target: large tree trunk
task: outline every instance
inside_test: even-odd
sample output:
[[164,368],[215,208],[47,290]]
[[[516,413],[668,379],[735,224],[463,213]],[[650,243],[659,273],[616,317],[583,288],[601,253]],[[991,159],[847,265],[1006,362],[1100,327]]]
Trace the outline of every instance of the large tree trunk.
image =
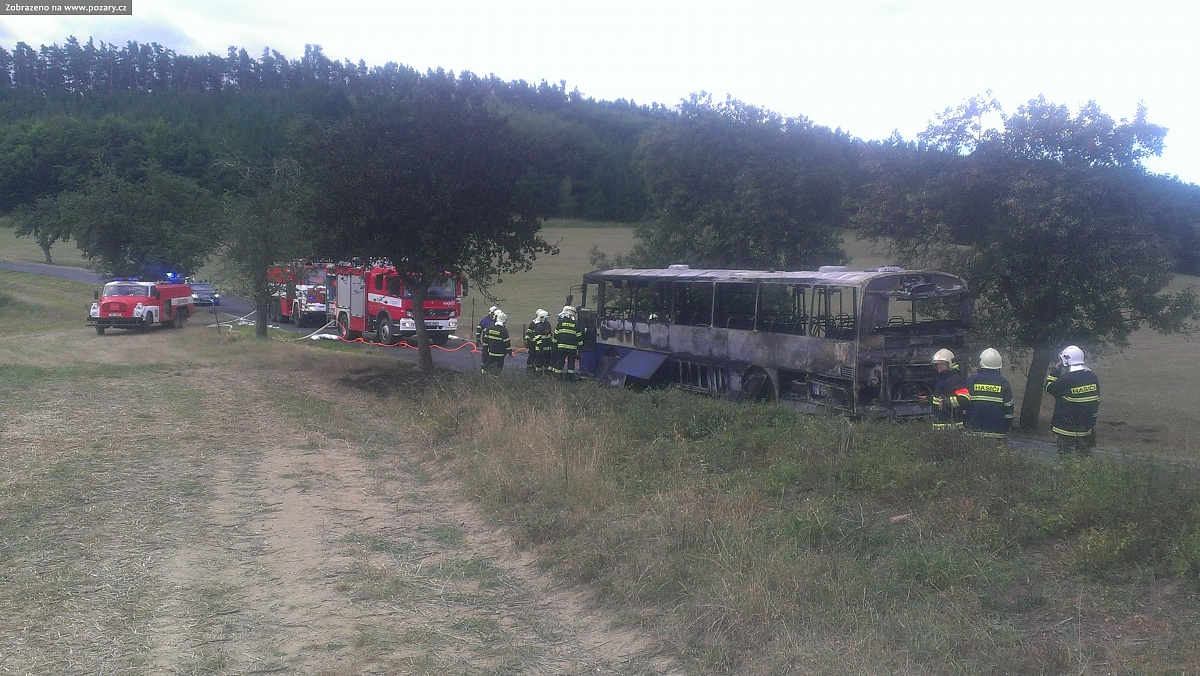
[[1054,349],[1048,346],[1034,348],[1029,367],[1025,391],[1023,396],[1019,423],[1019,429],[1026,431],[1034,430],[1039,425],[1042,398],[1044,393],[1043,387],[1048,367],[1056,357]]
[[268,334],[269,306],[271,298],[268,294],[256,294],[256,312],[255,335],[259,338],[266,338]]
[[[431,345],[425,323],[425,311],[424,304],[428,289],[428,283],[414,283],[409,286],[412,294],[413,310],[418,345],[419,365],[422,372],[431,372],[434,368],[432,357]],[[404,284],[410,284],[410,279],[405,279]]]

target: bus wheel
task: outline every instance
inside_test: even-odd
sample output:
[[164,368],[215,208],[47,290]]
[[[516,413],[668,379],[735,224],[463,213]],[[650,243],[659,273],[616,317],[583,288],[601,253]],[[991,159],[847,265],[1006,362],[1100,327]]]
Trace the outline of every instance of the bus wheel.
[[745,373],[742,382],[741,400],[768,403],[773,403],[775,399],[775,393],[774,384],[767,373],[762,368],[752,368]]

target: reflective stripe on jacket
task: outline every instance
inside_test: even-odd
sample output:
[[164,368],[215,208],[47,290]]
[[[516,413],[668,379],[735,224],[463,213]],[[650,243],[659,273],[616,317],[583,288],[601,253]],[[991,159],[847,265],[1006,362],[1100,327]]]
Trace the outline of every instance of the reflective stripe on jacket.
[[1044,386],[1046,392],[1056,399],[1051,426],[1052,432],[1060,435],[1074,437],[1085,437],[1092,434],[1098,413],[1100,397],[1099,381],[1097,376],[1088,368],[1056,374],[1052,373],[1047,375]]
[[1010,431],[1014,416],[1014,401],[1012,389],[1008,380],[997,369],[980,369],[967,383],[968,395],[962,403],[966,410],[964,428],[968,431],[987,436],[1003,437]]

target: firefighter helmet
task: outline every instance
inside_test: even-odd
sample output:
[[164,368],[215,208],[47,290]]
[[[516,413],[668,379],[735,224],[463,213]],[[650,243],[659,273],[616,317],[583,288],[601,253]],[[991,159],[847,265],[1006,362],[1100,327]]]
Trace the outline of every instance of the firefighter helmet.
[[507,315],[502,311],[497,309],[495,313],[494,323],[498,326],[504,326],[507,320]]
[[947,349],[943,348],[936,351],[931,360],[931,363],[943,362],[949,365],[954,361],[954,353]]
[[986,369],[1001,369],[1003,363],[1001,354],[993,348],[987,348],[981,353],[979,363],[980,367]]
[[576,315],[576,312],[574,308],[568,305],[569,306],[564,306],[562,310],[559,315],[561,317],[565,316],[574,319]]
[[489,315],[493,315],[500,309],[496,306],[494,305],[489,308],[488,313]]
[[535,321],[540,322],[546,320],[549,316],[549,312],[543,309],[537,309]]
[[1064,349],[1059,355],[1061,362],[1064,367],[1080,367],[1084,366],[1084,353],[1079,347],[1072,345]]

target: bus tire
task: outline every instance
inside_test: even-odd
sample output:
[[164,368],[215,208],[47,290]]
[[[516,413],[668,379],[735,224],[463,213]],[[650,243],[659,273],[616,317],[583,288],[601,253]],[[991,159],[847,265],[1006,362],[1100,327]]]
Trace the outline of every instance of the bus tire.
[[[750,369],[744,374],[742,382],[742,400],[766,403],[774,403],[776,399],[775,385],[770,376],[764,369],[755,367]],[[747,391],[748,383],[752,391]]]

